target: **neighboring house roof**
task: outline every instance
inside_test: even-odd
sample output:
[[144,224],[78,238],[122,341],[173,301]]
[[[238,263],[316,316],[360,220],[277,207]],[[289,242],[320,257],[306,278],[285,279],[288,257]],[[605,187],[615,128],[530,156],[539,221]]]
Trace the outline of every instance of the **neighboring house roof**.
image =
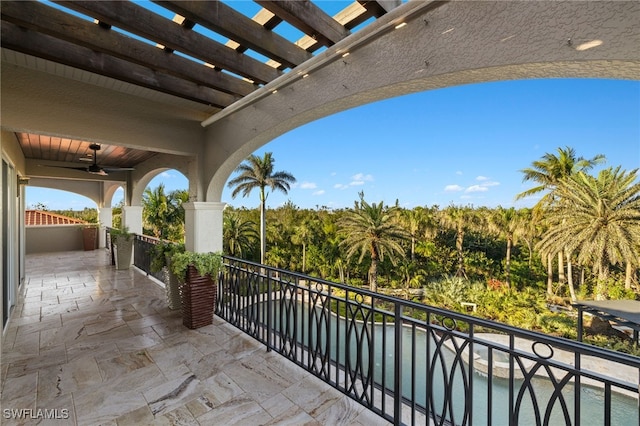
[[73,218],[58,214],[45,211],[33,210],[25,210],[25,225],[29,226],[46,225],[76,224],[86,224],[89,222],[79,219]]

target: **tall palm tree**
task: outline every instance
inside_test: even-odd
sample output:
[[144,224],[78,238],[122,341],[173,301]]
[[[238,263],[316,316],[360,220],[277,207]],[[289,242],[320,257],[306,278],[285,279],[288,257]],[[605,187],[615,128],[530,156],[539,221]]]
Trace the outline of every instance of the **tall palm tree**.
[[558,154],[549,153],[545,153],[541,159],[533,162],[531,167],[520,170],[524,175],[523,182],[532,181],[539,184],[515,196],[519,199],[545,191],[550,191],[540,199],[538,205],[541,206],[552,203],[554,198],[554,191],[560,181],[568,177],[581,171],[586,172],[596,165],[604,163],[606,160],[605,155],[599,154],[590,159],[586,159],[583,157],[577,157],[574,149],[568,146],[565,148],[557,148]]
[[259,235],[255,227],[255,223],[249,220],[244,220],[234,212],[224,215],[223,224],[223,232],[226,252],[231,256],[240,257],[251,251],[254,241],[259,240]]
[[292,243],[302,245],[302,272],[306,274],[306,266],[307,262],[306,259],[307,247],[310,241],[313,236],[313,231],[318,225],[317,221],[311,219],[305,218],[298,225],[294,227],[294,232],[291,238]]
[[405,253],[400,241],[408,238],[408,234],[400,225],[397,220],[397,207],[386,207],[382,202],[369,204],[364,199],[364,194],[360,193],[360,202],[356,202],[353,209],[346,211],[339,221],[339,225],[341,232],[345,237],[340,244],[346,246],[347,260],[359,252],[359,260],[360,264],[366,255],[371,261],[368,274],[371,291],[377,291],[377,279],[379,262],[384,260],[385,254],[394,266],[396,262],[395,256],[403,257]]
[[296,179],[289,173],[284,171],[274,171],[274,160],[271,152],[266,152],[263,157],[252,155],[244,162],[237,167],[236,172],[240,174],[228,183],[228,187],[235,188],[232,193],[232,199],[241,193],[243,197],[249,196],[253,189],[259,188],[260,204],[260,257],[261,263],[265,264],[266,240],[266,201],[268,194],[265,189],[268,187],[273,191],[278,190],[286,194],[290,189],[290,184],[295,183]]
[[556,193],[560,200],[550,212],[550,229],[538,244],[539,250],[543,252],[566,250],[567,253],[576,253],[578,263],[592,266],[598,273],[598,280],[596,288],[596,298],[604,299],[606,290],[605,286],[609,273],[610,265],[630,263],[637,266],[639,262],[637,248],[640,244],[640,183],[636,182],[638,168],[628,173],[618,167],[602,170],[596,178],[581,171],[559,182]]
[[455,276],[466,276],[464,265],[464,257],[463,246],[465,233],[470,230],[476,229],[478,221],[474,215],[474,211],[468,207],[464,207],[451,205],[440,211],[440,224],[445,228],[455,231],[456,235],[456,249],[458,260],[458,266]]
[[488,225],[490,230],[505,238],[506,242],[505,271],[505,278],[507,286],[511,286],[510,273],[510,264],[512,247],[517,241],[517,239],[524,231],[522,216],[512,207],[508,209],[498,206],[488,218]]
[[[536,210],[552,205],[555,197],[555,189],[560,181],[572,175],[581,171],[586,172],[596,165],[606,162],[605,155],[599,154],[590,159],[586,159],[583,157],[577,157],[574,149],[568,146],[565,148],[557,148],[557,155],[550,153],[545,153],[541,159],[533,162],[532,167],[521,170],[524,174],[523,181],[532,181],[538,183],[538,185],[523,192],[516,195],[516,200],[545,191],[550,191],[543,196],[535,206]],[[559,280],[560,284],[565,283],[564,266],[563,258],[564,256],[564,250],[557,251]],[[552,282],[552,277],[550,274],[547,280]],[[552,256],[553,252],[548,254]]]

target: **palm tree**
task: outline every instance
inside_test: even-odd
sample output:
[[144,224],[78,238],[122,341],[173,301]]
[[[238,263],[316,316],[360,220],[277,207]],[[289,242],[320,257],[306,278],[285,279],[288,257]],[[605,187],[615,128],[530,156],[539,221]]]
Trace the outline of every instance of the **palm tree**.
[[377,278],[379,262],[384,260],[385,254],[394,266],[396,263],[395,256],[405,256],[401,241],[408,238],[408,234],[399,224],[397,220],[397,207],[387,207],[382,202],[369,204],[364,199],[364,194],[360,193],[360,202],[356,202],[352,210],[347,210],[339,221],[340,230],[345,238],[340,244],[345,246],[347,259],[360,252],[359,264],[366,256],[370,257],[371,262],[368,274],[371,291],[377,291]]
[[255,223],[249,220],[244,220],[234,212],[224,215],[223,232],[226,252],[231,256],[240,257],[251,251],[254,241],[259,240],[259,235],[255,227]]
[[166,228],[166,219],[170,208],[168,198],[165,192],[164,184],[159,184],[155,189],[146,188],[143,194],[142,200],[143,212],[143,223],[152,235],[157,238],[163,238]]
[[458,266],[455,276],[462,276],[466,277],[466,273],[464,267],[464,257],[463,246],[465,233],[469,230],[475,229],[477,226],[477,219],[474,215],[474,211],[470,208],[451,205],[441,211],[440,218],[440,223],[444,228],[452,230],[456,232],[456,248],[458,260]]
[[530,181],[538,183],[538,185],[521,193],[516,196],[516,200],[545,191],[551,191],[540,199],[538,205],[541,206],[552,203],[554,198],[554,191],[559,181],[568,177],[581,171],[586,172],[596,165],[606,162],[605,155],[599,154],[590,159],[586,159],[583,157],[577,157],[574,149],[568,146],[565,149],[561,148],[557,148],[558,155],[550,153],[545,153],[541,159],[533,162],[531,168],[522,169],[521,172],[524,173],[523,182]]
[[307,247],[313,235],[313,231],[318,225],[315,220],[305,219],[300,222],[300,224],[294,227],[294,232],[291,238],[292,244],[298,244],[302,245],[302,272],[306,274],[306,257]]
[[506,209],[499,205],[488,218],[489,229],[504,237],[506,240],[505,277],[507,286],[511,286],[510,275],[510,264],[512,247],[517,242],[517,238],[524,232],[522,217],[513,207]]
[[592,266],[598,273],[598,280],[596,288],[596,299],[603,299],[610,265],[630,263],[637,266],[639,262],[637,248],[640,244],[640,183],[635,182],[638,169],[627,173],[618,167],[602,170],[596,178],[581,171],[558,183],[556,194],[560,200],[550,212],[550,229],[538,244],[540,251],[545,252],[566,250],[567,253],[576,253],[578,263]]
[[258,188],[260,196],[260,259],[261,263],[265,264],[266,240],[266,201],[268,194],[265,190],[268,186],[273,191],[278,190],[286,194],[290,188],[290,184],[295,183],[296,179],[289,173],[284,171],[273,171],[274,161],[271,152],[266,152],[262,158],[252,154],[246,161],[238,166],[236,172],[240,174],[228,183],[228,187],[235,188],[232,193],[232,199],[242,192],[242,197],[247,197],[251,193],[253,189]]
[[168,239],[174,241],[183,239],[184,214],[184,209],[182,204],[188,200],[188,192],[184,190],[176,190],[166,195],[164,184],[159,184],[155,189],[146,188],[143,194],[142,200],[143,212],[143,222],[145,229],[155,237],[161,239]]
[[[581,171],[585,172],[597,165],[606,161],[605,155],[599,154],[590,159],[586,159],[583,157],[577,157],[574,149],[568,146],[565,149],[561,148],[557,148],[558,155],[551,153],[545,153],[541,159],[533,162],[532,167],[521,170],[524,174],[523,181],[530,181],[537,182],[538,185],[521,193],[516,196],[516,200],[545,191],[550,191],[540,199],[534,208],[541,209],[554,203],[554,193],[558,184],[561,180]],[[557,251],[558,259],[558,266],[559,280],[560,284],[565,283],[564,266],[563,258],[564,254],[564,250]],[[549,275],[547,280],[552,282],[552,276]],[[552,269],[548,268],[548,275],[552,273]],[[555,253],[548,253],[551,256]]]

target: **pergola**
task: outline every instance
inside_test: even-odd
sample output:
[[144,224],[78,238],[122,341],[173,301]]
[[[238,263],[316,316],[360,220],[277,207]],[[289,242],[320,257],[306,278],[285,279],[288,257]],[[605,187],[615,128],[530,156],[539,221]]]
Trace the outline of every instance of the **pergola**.
[[586,312],[605,320],[612,321],[621,326],[627,327],[633,330],[633,340],[635,344],[639,344],[640,322],[640,301],[630,300],[604,300],[600,301],[582,301],[573,304],[578,310],[578,340],[582,342],[583,334],[583,314]]

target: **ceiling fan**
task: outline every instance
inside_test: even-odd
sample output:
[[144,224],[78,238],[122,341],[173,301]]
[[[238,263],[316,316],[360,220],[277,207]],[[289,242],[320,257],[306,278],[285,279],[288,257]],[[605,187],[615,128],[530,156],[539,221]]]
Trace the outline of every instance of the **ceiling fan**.
[[101,148],[99,144],[92,143],[89,147],[93,152],[92,159],[88,157],[79,159],[81,161],[92,161],[92,165],[80,167],[58,166],[52,166],[54,167],[70,169],[84,171],[89,173],[98,175],[107,176],[110,172],[129,171],[135,170],[134,168],[126,167],[110,167],[106,166],[104,167],[97,164],[97,153]]

